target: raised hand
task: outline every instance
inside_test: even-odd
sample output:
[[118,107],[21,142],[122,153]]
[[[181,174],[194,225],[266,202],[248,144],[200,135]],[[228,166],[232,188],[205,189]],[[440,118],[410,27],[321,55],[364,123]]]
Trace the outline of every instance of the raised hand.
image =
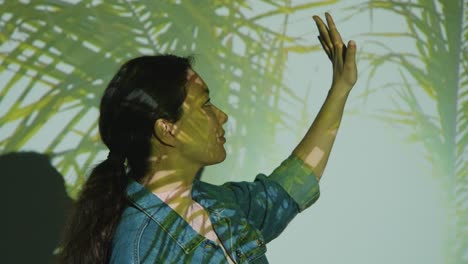
[[313,17],[320,33],[318,38],[324,50],[332,62],[333,68],[333,76],[332,89],[334,89],[345,94],[349,93],[357,80],[356,51],[356,43],[352,40],[348,41],[348,46],[345,45],[338,31],[330,14],[329,13],[325,13],[328,26],[323,22],[321,18],[315,15]]

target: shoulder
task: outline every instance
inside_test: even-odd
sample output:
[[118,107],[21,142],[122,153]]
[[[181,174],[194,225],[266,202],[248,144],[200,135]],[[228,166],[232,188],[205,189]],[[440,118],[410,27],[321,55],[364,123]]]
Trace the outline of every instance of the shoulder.
[[272,185],[277,185],[276,183],[268,179],[266,175],[259,173],[253,181],[229,181],[224,183],[220,185],[217,185],[202,181],[196,181],[194,187],[200,191],[205,193],[211,196],[218,196],[223,199],[234,199],[235,193],[240,190],[244,190],[246,191],[258,187],[268,187]]
[[216,199],[221,202],[225,202],[229,203],[234,201],[234,194],[230,188],[229,189],[228,183],[225,183],[221,185],[217,185],[202,181],[198,181],[194,183],[195,195],[203,196],[201,197],[205,198],[209,198]]
[[111,259],[110,263],[137,263],[139,248],[139,240],[144,233],[149,221],[149,217],[133,206],[127,206],[123,212],[121,218],[113,236],[112,245]]
[[237,181],[239,182],[232,181],[226,182],[221,185],[216,185],[201,181],[194,182],[195,196],[198,196],[203,199],[209,199],[216,200],[219,202],[235,205],[236,204],[242,207],[244,203],[260,202],[268,196],[276,197],[279,199],[285,199],[291,197],[278,182],[261,173],[257,175],[253,181]]

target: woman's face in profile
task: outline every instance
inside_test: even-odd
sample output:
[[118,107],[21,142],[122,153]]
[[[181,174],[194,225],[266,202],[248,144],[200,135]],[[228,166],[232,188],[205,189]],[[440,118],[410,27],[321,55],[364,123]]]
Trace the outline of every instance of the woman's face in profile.
[[189,69],[187,76],[187,84],[186,82],[187,95],[182,105],[183,113],[181,118],[175,123],[177,130],[176,136],[180,151],[184,158],[206,165],[214,164],[222,162],[226,157],[226,151],[224,147],[225,142],[223,125],[227,122],[228,116],[222,111],[210,102],[209,89],[205,83],[197,73]]

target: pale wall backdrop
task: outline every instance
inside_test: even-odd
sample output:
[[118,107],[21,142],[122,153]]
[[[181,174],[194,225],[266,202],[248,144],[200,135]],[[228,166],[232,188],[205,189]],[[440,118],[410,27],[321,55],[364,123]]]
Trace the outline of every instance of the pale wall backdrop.
[[[466,207],[467,184],[466,159],[467,86],[466,77],[466,12],[468,4],[464,1],[395,1],[394,6],[389,6],[389,1],[232,1],[162,1],[157,5],[150,1],[105,1],[106,5],[124,6],[135,12],[126,15],[140,17],[141,28],[148,29],[146,39],[130,31],[133,25],[112,27],[105,18],[111,13],[99,13],[104,1],[7,1],[0,1],[0,44],[0,152],[5,153],[16,151],[34,151],[49,154],[54,165],[65,177],[68,192],[73,197],[92,166],[105,158],[107,153],[96,137],[97,101],[109,78],[123,61],[133,56],[165,51],[182,55],[195,54],[197,60],[195,68],[207,82],[213,95],[213,101],[230,115],[226,136],[229,155],[224,163],[206,168],[204,180],[216,183],[232,180],[252,180],[257,173],[270,173],[296,146],[319,111],[330,86],[332,73],[330,62],[318,45],[317,30],[311,16],[316,14],[322,17],[325,11],[331,12],[345,41],[354,38],[359,49],[359,80],[350,95],[328,165],[320,183],[322,196],[314,205],[296,218],[281,236],[268,245],[267,255],[271,263],[319,263],[330,264],[353,263],[412,263],[431,264],[468,262]],[[422,54],[416,43],[434,47],[437,41],[454,42],[458,39],[459,59],[451,62],[460,66],[458,87],[438,87],[429,78],[410,70],[412,64],[430,77],[431,66],[412,58],[406,63],[392,64],[394,57],[378,61],[389,54]],[[446,101],[438,99],[454,90],[455,98],[456,149],[452,160],[455,170],[436,169],[438,156],[422,142],[429,137],[415,114],[422,114],[440,127],[440,105]],[[432,5],[441,25],[445,24],[444,10],[453,4],[462,9],[459,13],[460,38],[448,35],[438,36],[434,25],[426,25],[434,34],[417,41],[408,36],[426,33],[422,29],[411,30],[410,23],[426,15],[419,5]],[[53,2],[79,5],[77,17],[98,17],[97,28],[89,26],[93,20],[79,21],[69,35],[63,33],[73,22],[61,11],[75,8],[71,5],[55,11],[46,5]],[[169,18],[176,22],[166,30],[159,28],[156,8],[175,8]],[[401,97],[409,87],[417,100],[419,111]],[[249,49],[262,51],[257,68],[251,68]],[[24,24],[28,21],[47,32],[49,27],[51,37],[43,37]],[[61,130],[77,113],[82,115],[73,126],[73,132]],[[49,109],[55,101],[46,101],[60,94],[46,92],[59,89],[64,101]],[[31,8],[41,9],[39,2],[45,3],[45,16],[37,18]],[[36,124],[33,117],[45,111],[52,112]],[[220,47],[226,47],[227,61],[223,67]],[[95,74],[79,68],[84,65],[100,70]],[[72,56],[82,51],[86,59],[79,61],[80,55]],[[232,35],[230,22],[238,26]],[[443,132],[432,131],[446,141]],[[203,43],[211,38],[202,34],[211,34],[213,43]],[[234,10],[243,15],[230,18]],[[439,91],[434,98],[430,93],[430,89]],[[373,74],[372,65],[378,65],[378,70]],[[260,14],[266,15],[255,20],[250,19]],[[93,51],[98,59],[88,58]],[[35,19],[42,20],[45,25],[35,23]],[[50,72],[57,80],[46,77]],[[252,21],[242,26],[239,21]],[[105,42],[115,36],[114,43]],[[429,55],[437,63],[435,53]],[[286,41],[277,36],[289,36]],[[391,115],[392,110],[402,115]],[[229,69],[231,60],[236,63]],[[449,71],[451,66],[440,68]],[[442,76],[450,75],[439,71]]]

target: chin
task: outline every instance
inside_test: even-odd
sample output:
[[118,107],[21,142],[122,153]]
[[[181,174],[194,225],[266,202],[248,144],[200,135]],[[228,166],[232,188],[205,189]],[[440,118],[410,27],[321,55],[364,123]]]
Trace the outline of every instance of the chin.
[[218,164],[224,161],[225,160],[227,155],[225,150],[222,151],[222,152],[217,155],[216,156],[216,157],[211,164],[213,165],[214,164]]
[[223,162],[226,158],[226,153],[222,154],[224,155],[219,155],[219,158],[215,160],[216,161],[212,164],[217,164]]
[[227,156],[225,152],[224,151],[224,155],[222,155],[222,157],[220,161],[219,162],[219,163],[223,162],[226,158]]

